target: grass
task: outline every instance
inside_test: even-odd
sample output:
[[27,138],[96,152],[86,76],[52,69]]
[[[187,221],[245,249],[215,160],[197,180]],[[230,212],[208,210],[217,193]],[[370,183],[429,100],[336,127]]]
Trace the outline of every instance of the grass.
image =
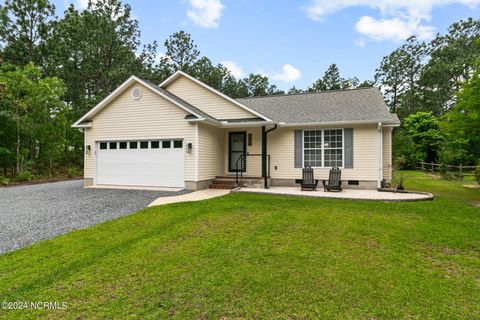
[[480,319],[480,208],[474,207],[480,203],[480,189],[465,189],[460,182],[438,180],[422,173],[408,172],[404,174],[406,188],[432,192],[436,195],[435,201],[402,203],[384,203],[242,194],[237,194],[195,203],[182,203],[150,208],[129,216],[84,230],[79,230],[0,257],[0,295],[4,301],[50,301],[67,302],[69,308],[61,310],[0,310],[0,317],[15,319],[37,317],[84,319],[96,318],[191,319],[312,319],[316,318],[393,319]]

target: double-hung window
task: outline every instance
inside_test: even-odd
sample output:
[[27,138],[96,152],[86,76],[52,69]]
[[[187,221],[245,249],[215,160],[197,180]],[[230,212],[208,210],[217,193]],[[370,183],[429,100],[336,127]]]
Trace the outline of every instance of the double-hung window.
[[318,167],[322,167],[322,130],[304,130],[304,162],[305,166]]
[[324,167],[343,167],[343,129],[335,129],[333,130],[324,130]]
[[322,130],[316,129],[314,130],[304,130],[303,135],[303,158],[304,166],[319,167],[343,167],[343,129],[328,129]]

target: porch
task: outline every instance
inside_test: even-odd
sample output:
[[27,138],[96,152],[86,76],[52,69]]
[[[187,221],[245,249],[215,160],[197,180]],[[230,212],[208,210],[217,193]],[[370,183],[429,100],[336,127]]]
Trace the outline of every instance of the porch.
[[[216,189],[231,189],[241,186],[263,188],[269,186],[271,165],[270,164],[271,157],[267,152],[267,132],[275,126],[266,127],[256,123],[248,125],[240,124],[226,128],[219,128],[213,129],[203,126],[200,127],[200,137],[211,131],[210,137],[202,139],[207,144],[203,144],[204,150],[200,149],[200,169],[206,168],[211,173],[215,174],[208,187]],[[211,142],[216,141],[216,148],[212,147]],[[203,163],[203,159],[216,160]],[[211,149],[210,152],[205,152],[208,145]],[[210,138],[215,136],[218,138]]]
[[415,192],[395,192],[371,190],[349,189],[345,189],[340,192],[325,192],[321,186],[315,191],[303,191],[298,187],[279,187],[273,186],[268,189],[256,188],[240,188],[232,192],[267,194],[289,196],[312,197],[338,199],[353,200],[376,201],[394,202],[407,201],[420,201],[431,200],[433,199],[433,195],[429,193]]

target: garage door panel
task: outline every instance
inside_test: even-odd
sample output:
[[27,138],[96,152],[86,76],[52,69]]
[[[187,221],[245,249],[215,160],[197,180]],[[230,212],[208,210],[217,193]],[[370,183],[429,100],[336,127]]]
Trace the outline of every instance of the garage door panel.
[[122,185],[145,186],[180,187],[184,187],[184,152],[183,148],[157,149],[150,149],[97,149],[97,184]]

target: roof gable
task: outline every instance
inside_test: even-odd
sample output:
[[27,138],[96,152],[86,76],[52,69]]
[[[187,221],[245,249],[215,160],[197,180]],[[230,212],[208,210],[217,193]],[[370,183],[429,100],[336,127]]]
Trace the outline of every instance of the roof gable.
[[231,98],[193,77],[181,71],[177,71],[158,86],[163,88],[205,112],[211,116],[219,120],[254,118],[260,118],[266,121],[271,121],[268,117]]
[[175,99],[175,97],[164,90],[141,79],[135,76],[132,76],[110,94],[78,120],[71,126],[74,127],[81,128],[86,127],[85,122],[89,121],[97,114],[106,107],[125,91],[136,83],[141,85],[174,104],[188,113],[193,115],[199,119],[206,119],[205,116],[209,116],[204,113],[180,99]]

